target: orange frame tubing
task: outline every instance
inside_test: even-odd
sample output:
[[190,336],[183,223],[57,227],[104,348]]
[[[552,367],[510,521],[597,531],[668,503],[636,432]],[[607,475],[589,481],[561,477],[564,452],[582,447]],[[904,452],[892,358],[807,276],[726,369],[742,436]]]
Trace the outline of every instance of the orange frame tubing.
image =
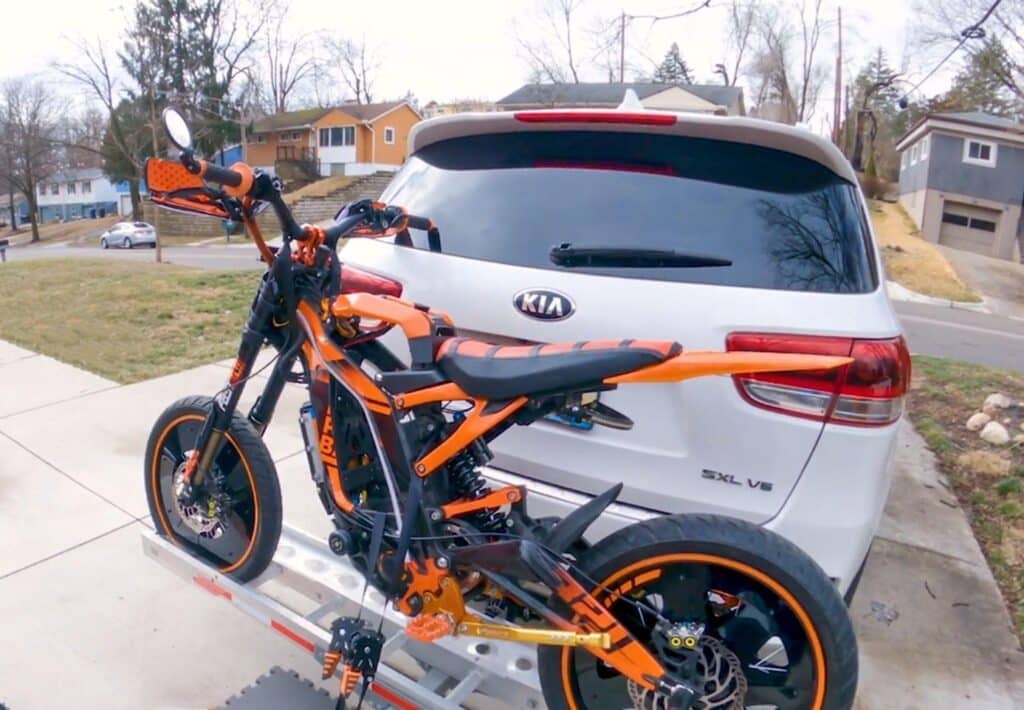
[[696,351],[683,353],[661,363],[627,373],[607,378],[603,381],[608,384],[637,383],[663,383],[680,381],[703,376],[786,371],[828,370],[849,364],[854,360],[850,357],[737,351],[729,352],[703,352]]
[[403,331],[408,339],[429,336],[432,331],[431,315],[439,317],[449,325],[453,325],[450,317],[446,314],[434,311],[424,311],[416,307],[413,303],[393,297],[360,293],[336,297],[331,306],[331,313],[337,317],[345,317],[360,316],[398,325]]
[[473,408],[459,427],[446,439],[415,463],[414,470],[419,477],[424,477],[429,475],[461,451],[472,442],[490,430],[526,404],[527,398],[522,396],[513,400],[496,412],[485,414],[483,410],[490,403],[485,400],[474,400]]

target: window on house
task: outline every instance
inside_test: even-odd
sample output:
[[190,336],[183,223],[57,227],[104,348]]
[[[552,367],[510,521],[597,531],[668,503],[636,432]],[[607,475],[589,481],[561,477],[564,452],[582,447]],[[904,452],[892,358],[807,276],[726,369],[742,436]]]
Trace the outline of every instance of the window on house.
[[921,147],[920,154],[920,160],[923,161],[927,160],[929,155],[930,139],[929,137],[924,137],[920,143]]
[[355,144],[355,126],[343,126],[341,127],[336,127],[320,129],[320,145],[324,147],[333,147],[350,146]]
[[918,143],[913,146],[911,150],[911,164],[915,164],[918,162],[920,154],[920,144]]
[[997,145],[994,143],[970,139],[965,139],[964,146],[963,162],[991,167],[995,167],[997,154]]
[[394,144],[395,140],[395,131],[393,127],[385,127],[384,132],[384,144]]
[[91,181],[82,181],[82,193],[87,194],[91,193]]
[[301,133],[296,131],[297,132],[292,132],[291,136],[292,136],[291,140],[296,142],[301,140]]
[[50,191],[52,195],[59,195],[59,184],[55,183],[50,185]]
[[278,138],[280,142],[296,142],[301,140],[301,133],[297,131],[293,131],[291,132],[284,132],[280,133]]
[[901,155],[901,169],[906,169],[908,165],[908,152],[904,151]]
[[942,222],[959,226],[968,226],[969,222],[969,218],[962,215],[950,213],[943,213],[942,218]]
[[266,143],[266,138],[267,138],[265,134],[261,134],[257,136],[256,141],[258,144],[262,144]]
[[68,182],[67,185],[67,194],[71,195],[72,194],[76,194],[76,183],[72,182]]

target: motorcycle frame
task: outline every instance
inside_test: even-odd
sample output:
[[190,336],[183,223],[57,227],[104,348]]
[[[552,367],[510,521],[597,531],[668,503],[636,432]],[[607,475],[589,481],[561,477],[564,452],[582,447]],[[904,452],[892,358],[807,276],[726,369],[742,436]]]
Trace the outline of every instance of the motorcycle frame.
[[[333,440],[334,389],[339,387],[360,406],[388,490],[391,512],[373,511],[377,552],[381,549],[377,515],[391,516],[396,545],[388,568],[370,554],[364,575],[408,616],[443,613],[452,618],[455,633],[540,643],[582,646],[641,686],[670,696],[682,686],[572,574],[569,564],[521,524],[526,521],[525,490],[506,486],[475,500],[444,500],[439,474],[453,458],[490,440],[514,423],[528,424],[556,410],[570,391],[492,401],[468,394],[433,367],[439,344],[456,334],[448,315],[392,296],[340,293],[340,266],[332,244],[316,243],[317,229],[298,226],[269,177],[257,173],[251,192],[271,205],[283,225],[284,245],[272,255],[254,220],[254,199],[250,196],[222,203],[242,220],[268,267],[244,325],[236,358],[227,381],[204,422],[184,472],[189,486],[201,486],[228,429],[264,342],[270,342],[279,352],[265,385],[248,414],[248,420],[262,436],[299,360],[316,416],[317,444],[326,475],[328,510],[337,521],[356,512],[360,504],[347,498]],[[756,371],[814,369],[844,365],[849,359],[798,355],[734,353],[688,353],[597,383],[586,390],[611,389],[626,382],[668,382],[706,375]],[[476,570],[496,589],[552,624],[552,630],[490,624],[467,609],[452,571],[461,567]],[[516,535],[448,550],[436,541],[443,536],[442,524],[468,512],[507,507],[522,526]],[[469,413],[429,450],[416,451],[402,420],[426,407],[452,401],[471,402]],[[413,361],[408,369],[375,339],[394,326],[403,330]],[[571,616],[564,616],[522,588],[520,581],[543,583]],[[331,332],[337,322],[352,322],[379,324],[340,341]],[[312,275],[321,292],[304,294],[295,281],[295,271]],[[372,378],[352,353],[357,350],[380,370]],[[604,507],[584,510],[579,535]],[[293,253],[292,237],[302,234],[313,239]],[[404,380],[408,386],[388,388],[384,382]]]

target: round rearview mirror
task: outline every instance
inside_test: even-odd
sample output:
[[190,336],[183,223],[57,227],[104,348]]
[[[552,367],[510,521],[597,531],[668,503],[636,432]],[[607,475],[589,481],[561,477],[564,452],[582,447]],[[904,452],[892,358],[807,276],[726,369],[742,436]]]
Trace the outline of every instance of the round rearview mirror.
[[177,109],[170,107],[164,109],[162,116],[164,125],[170,140],[175,146],[181,150],[190,150],[192,145],[192,139],[189,127],[185,119]]

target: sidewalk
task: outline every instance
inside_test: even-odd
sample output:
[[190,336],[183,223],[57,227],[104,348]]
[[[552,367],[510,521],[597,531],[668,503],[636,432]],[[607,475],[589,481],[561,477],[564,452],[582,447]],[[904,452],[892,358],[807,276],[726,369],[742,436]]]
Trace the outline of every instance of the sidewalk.
[[[317,673],[306,654],[190,584],[180,580],[142,556],[138,535],[149,523],[140,462],[151,423],[169,402],[189,394],[215,392],[226,380],[229,364],[220,362],[126,387],[0,341],[0,606],[7,633],[0,655],[0,701],[14,710],[57,707],[96,708],[201,708],[216,706],[277,664],[311,678]],[[892,495],[852,610],[862,653],[859,710],[962,707],[997,708],[1024,707],[1024,662],[994,582],[963,515],[939,480],[931,457],[909,425],[905,424],[898,450]],[[266,437],[280,474],[286,521],[323,536],[331,529],[309,482],[295,415],[305,393],[289,385]],[[245,407],[259,392],[262,376],[248,388]]]

